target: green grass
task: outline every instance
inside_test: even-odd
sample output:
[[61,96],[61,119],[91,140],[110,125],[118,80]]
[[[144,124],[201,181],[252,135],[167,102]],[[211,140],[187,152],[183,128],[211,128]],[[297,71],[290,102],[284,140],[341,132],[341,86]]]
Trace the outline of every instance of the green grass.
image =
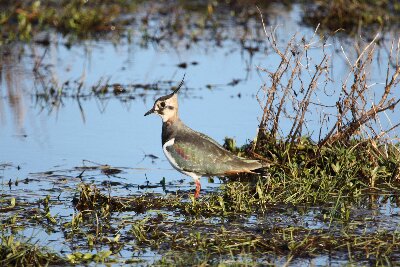
[[[225,181],[218,190],[203,195],[198,199],[193,198],[192,192],[172,193],[167,195],[149,194],[129,196],[112,196],[118,194],[118,186],[111,187],[89,183],[70,184],[63,191],[77,192],[73,204],[76,209],[72,217],[66,218],[54,215],[53,206],[59,204],[56,196],[40,198],[40,209],[30,209],[38,203],[26,203],[20,200],[4,199],[4,210],[15,209],[19,213],[7,220],[2,220],[3,225],[1,251],[4,265],[16,265],[33,261],[43,265],[48,264],[129,263],[147,263],[139,256],[149,250],[164,256],[154,262],[158,265],[212,264],[242,265],[275,264],[279,260],[294,261],[328,254],[339,259],[351,262],[361,262],[378,265],[399,263],[400,259],[396,253],[400,248],[400,234],[398,230],[391,230],[378,226],[381,222],[379,218],[365,213],[365,205],[384,205],[395,202],[397,197],[379,198],[384,195],[395,196],[400,190],[385,172],[383,178],[378,172],[375,186],[373,190],[368,183],[351,179],[361,168],[354,166],[353,153],[361,153],[355,147],[331,149],[323,152],[323,160],[317,164],[326,165],[324,177],[307,173],[307,167],[295,168],[273,165],[268,174],[234,177]],[[17,243],[18,230],[32,225],[53,231],[62,231],[66,241],[73,248],[71,253],[61,255],[22,239]],[[305,153],[296,152],[300,160],[312,154],[312,144],[303,144],[300,149]],[[134,252],[131,258],[120,258],[119,254],[121,250]],[[336,181],[335,172],[342,172],[343,180]],[[340,162],[340,169],[325,162]],[[238,153],[247,149],[235,148]],[[4,229],[14,229],[10,233]],[[363,153],[368,153],[364,146]],[[32,219],[26,220],[29,215]]]
[[322,28],[332,31],[344,31],[355,36],[361,30],[373,31],[384,27],[389,28],[400,23],[400,5],[398,1],[386,0],[370,0],[366,1],[354,0],[336,0],[332,1],[322,0],[316,1],[307,1],[311,4],[304,6],[305,14],[303,21],[307,24],[315,26],[320,23]]
[[93,37],[100,33],[118,32],[129,20],[117,20],[121,15],[136,10],[136,2],[132,1],[117,0],[113,1],[105,1],[101,0],[95,1],[84,1],[80,0],[66,1],[58,1],[46,0],[48,1],[31,0],[10,4],[9,1],[0,1],[0,6],[3,7],[0,13],[1,36],[4,42],[15,40],[30,41],[32,37],[41,32],[49,31],[53,29],[64,34],[72,34],[82,38]]
[[[250,182],[227,182],[220,191],[203,196],[199,199],[187,198],[177,195],[170,195],[166,197],[157,197],[150,195],[127,197],[109,197],[93,186],[83,185],[81,195],[91,195],[90,199],[99,200],[94,203],[87,203],[88,206],[96,206],[97,216],[91,215],[84,220],[80,230],[85,229],[84,225],[93,225],[98,218],[104,218],[102,207],[111,203],[120,203],[109,207],[112,216],[116,211],[120,214],[135,210],[138,215],[120,224],[118,232],[126,232],[120,236],[122,245],[127,240],[134,241],[133,249],[139,251],[149,249],[167,255],[157,263],[165,265],[182,262],[177,255],[185,254],[184,260],[192,257],[194,263],[198,264],[202,262],[213,263],[232,260],[242,255],[244,260],[250,255],[255,258],[249,262],[255,264],[256,259],[262,261],[274,261],[277,257],[304,258],[322,254],[327,254],[353,261],[367,261],[380,265],[388,261],[394,263],[399,261],[395,252],[400,249],[400,232],[381,229],[370,230],[367,226],[371,218],[356,215],[353,211],[355,208],[371,201],[364,193],[353,196],[333,192],[325,204],[319,204],[317,208],[306,200],[283,190],[280,193],[283,199],[291,198],[288,203],[298,200],[296,204],[278,203],[280,195],[270,190],[272,185],[260,178],[255,185]],[[312,214],[312,221],[318,220],[321,226],[312,230],[301,219],[305,214]],[[137,206],[146,202],[138,213]],[[289,219],[298,223],[284,223]],[[247,221],[253,217],[255,222]],[[109,235],[106,231],[101,234]]]
[[39,246],[33,243],[29,240],[19,239],[15,235],[11,234],[7,235],[2,233],[0,237],[0,266],[44,266],[50,264],[63,264],[67,263],[66,259],[61,256],[55,252],[53,252],[48,248]]

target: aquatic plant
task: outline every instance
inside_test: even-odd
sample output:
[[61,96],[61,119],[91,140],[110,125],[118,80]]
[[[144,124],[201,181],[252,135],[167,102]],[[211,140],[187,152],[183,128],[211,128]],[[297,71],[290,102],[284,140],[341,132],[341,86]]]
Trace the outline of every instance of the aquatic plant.
[[0,266],[41,266],[49,264],[63,264],[67,263],[66,259],[57,253],[46,247],[42,247],[33,243],[31,240],[22,238],[15,234],[8,234],[4,233],[4,226],[11,226],[9,225],[5,225],[1,228],[0,239]]

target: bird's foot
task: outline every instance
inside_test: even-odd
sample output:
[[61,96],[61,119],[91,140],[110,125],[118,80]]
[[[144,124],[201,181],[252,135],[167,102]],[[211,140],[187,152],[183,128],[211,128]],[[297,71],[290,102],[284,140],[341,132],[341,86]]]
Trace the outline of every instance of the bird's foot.
[[197,198],[199,197],[201,188],[201,185],[199,180],[195,180],[196,187],[194,197]]

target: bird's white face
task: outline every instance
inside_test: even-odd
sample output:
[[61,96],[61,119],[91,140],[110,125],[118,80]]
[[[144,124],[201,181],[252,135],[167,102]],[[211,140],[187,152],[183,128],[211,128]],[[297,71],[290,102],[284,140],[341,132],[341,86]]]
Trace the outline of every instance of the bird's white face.
[[158,98],[155,102],[152,109],[151,109],[143,115],[145,116],[149,115],[153,113],[159,114],[163,121],[164,122],[174,122],[179,119],[178,118],[178,104],[177,93],[180,89],[182,86],[184,82],[185,75],[184,75],[181,82],[180,83],[175,90],[171,94]]
[[176,94],[172,94],[167,96],[161,97],[155,101],[153,108],[146,113],[145,116],[151,114],[151,113],[155,113],[157,114],[162,118],[163,122],[171,121],[172,122],[176,120],[177,119],[178,107],[177,95]]

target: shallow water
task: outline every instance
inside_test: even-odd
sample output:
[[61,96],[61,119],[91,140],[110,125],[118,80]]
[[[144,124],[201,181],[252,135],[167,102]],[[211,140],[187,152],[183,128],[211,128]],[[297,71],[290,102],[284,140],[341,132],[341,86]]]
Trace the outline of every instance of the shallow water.
[[[4,218],[15,216],[19,218],[28,214],[32,214],[28,220],[18,220],[17,224],[24,229],[18,233],[32,242],[48,247],[65,255],[78,251],[96,253],[110,248],[107,243],[98,243],[93,249],[89,249],[85,238],[80,239],[78,236],[68,237],[69,229],[63,227],[64,223],[70,222],[77,214],[72,199],[79,197],[76,189],[81,182],[96,184],[103,194],[108,192],[114,197],[118,196],[125,197],[142,195],[147,193],[160,192],[172,194],[188,194],[193,187],[180,180],[172,180],[167,183],[165,192],[159,183],[146,182],[142,180],[135,182],[133,178],[137,170],[120,168],[121,172],[116,175],[105,175],[100,167],[81,168],[43,173],[33,173],[28,175],[29,179],[20,181],[9,185],[3,184],[2,193],[5,200],[15,196],[19,207],[9,212],[3,212]],[[196,227],[196,231],[201,233],[215,230],[223,226],[228,230],[234,229],[250,233],[262,231],[274,231],[274,229],[304,229],[304,231],[325,231],[331,235],[340,234],[343,229],[352,229],[361,236],[366,233],[387,232],[397,233],[400,224],[399,209],[396,204],[391,202],[397,198],[391,195],[377,197],[373,194],[371,199],[365,202],[372,203],[371,207],[366,207],[354,205],[352,209],[352,216],[347,223],[336,221],[330,222],[323,219],[323,215],[326,211],[324,206],[314,207],[283,205],[272,205],[265,214],[239,215],[234,218],[217,216],[206,218],[198,218],[193,221],[204,223],[204,229]],[[110,232],[101,234],[113,239],[116,228],[121,236],[121,244],[125,245],[118,255],[119,260],[130,259],[140,259],[144,265],[158,260],[164,255],[149,249],[137,249],[132,240],[129,225],[142,219],[156,217],[160,214],[164,215],[162,225],[170,225],[172,231],[185,231],[186,222],[189,218],[184,219],[179,212],[160,210],[155,208],[144,213],[131,211],[113,212],[111,217],[104,222],[111,226]],[[311,264],[316,266],[341,265],[348,262],[346,253],[336,253],[329,256],[324,254],[311,256],[304,258],[294,258],[290,265],[297,266],[307,266]],[[55,225],[46,222],[42,212],[43,205],[38,203],[47,195],[51,198],[50,211],[51,215],[59,222]],[[264,255],[256,260],[261,263],[269,262],[278,265],[285,264],[288,258],[283,256]],[[242,263],[250,260],[249,255],[242,255],[235,259]],[[218,190],[218,184],[213,184],[203,194]],[[88,225],[81,225],[81,229],[87,229]],[[369,264],[366,262],[359,262],[356,264]],[[222,261],[230,262],[229,258]]]
[[[17,201],[34,203],[48,195],[59,202],[51,206],[52,215],[66,221],[71,219],[74,213],[74,207],[71,200],[76,192],[72,189],[80,183],[81,167],[96,167],[83,173],[82,180],[100,185],[115,182],[112,193],[118,196],[138,195],[148,193],[166,194],[191,191],[194,187],[191,179],[173,170],[163,155],[161,145],[161,119],[155,116],[143,117],[144,113],[151,108],[156,98],[167,93],[170,86],[178,84],[185,73],[185,84],[179,95],[180,116],[190,127],[207,134],[222,144],[225,137],[233,137],[240,146],[256,136],[259,121],[262,111],[256,97],[267,76],[256,67],[272,69],[279,63],[279,59],[267,46],[252,54],[243,49],[233,37],[223,40],[218,47],[213,41],[202,40],[187,47],[183,42],[173,45],[152,43],[142,46],[140,35],[134,35],[131,42],[126,37],[116,41],[98,40],[84,41],[71,47],[66,46],[67,39],[53,32],[49,48],[36,43],[1,48],[3,55],[3,66],[0,87],[0,164],[11,164],[0,169],[1,194],[6,197],[16,197]],[[242,223],[248,228],[256,228],[263,225],[304,227],[308,229],[327,229],[332,226],[318,219],[319,207],[313,208],[304,214],[286,207],[277,207],[264,217],[253,216],[244,219]],[[399,208],[392,201],[378,201],[378,206],[354,212],[357,220],[370,231],[381,229],[396,231],[399,224]],[[280,25],[277,31],[279,42],[283,45],[296,32],[310,38],[315,30],[299,25],[301,9],[298,5],[288,12],[277,5],[270,19],[271,26]],[[333,70],[330,74],[336,86],[340,87],[341,78],[348,72],[347,60],[340,46],[345,48],[350,59],[356,57],[346,39],[329,38],[325,48],[332,59]],[[53,231],[33,227],[24,229],[23,234],[67,254],[72,252],[72,248],[59,228]],[[43,89],[42,80],[46,83],[50,80],[59,85],[69,82],[62,99],[53,104],[40,94]],[[90,95],[90,89],[101,80],[108,80],[108,84],[119,84],[129,92],[120,94]],[[347,261],[325,255],[317,255],[310,259],[298,259],[292,263],[296,265],[340,265]],[[370,84],[384,81],[383,67],[388,54],[386,48],[381,47],[376,59],[383,63],[371,70],[374,74]],[[202,194],[217,190],[222,182],[217,179],[213,181],[202,178]],[[340,90],[331,87],[327,89],[329,96],[315,97],[322,103],[329,105]],[[160,82],[160,90],[130,89],[131,84],[154,84]],[[38,79],[32,69],[42,56],[44,79]],[[98,167],[106,164],[123,171],[114,175],[105,175]],[[310,135],[316,140],[319,130],[318,117],[309,124]],[[148,251],[138,257],[148,262],[156,260],[161,255]],[[322,54],[320,43],[315,43],[309,54],[317,59]],[[121,257],[130,258],[135,252],[121,250]],[[285,264],[287,257],[272,259],[275,264]],[[80,94],[76,94],[77,86],[74,81],[84,82]],[[137,214],[131,212],[122,215],[136,218]],[[290,125],[284,122],[282,132],[287,131]],[[182,63],[187,63],[188,67],[184,69],[177,66]],[[160,183],[164,176],[166,180],[165,189]],[[17,53],[21,48],[25,51],[21,58]],[[234,28],[226,34],[234,36]],[[264,36],[255,34],[262,41]],[[310,80],[306,74],[303,81]]]

